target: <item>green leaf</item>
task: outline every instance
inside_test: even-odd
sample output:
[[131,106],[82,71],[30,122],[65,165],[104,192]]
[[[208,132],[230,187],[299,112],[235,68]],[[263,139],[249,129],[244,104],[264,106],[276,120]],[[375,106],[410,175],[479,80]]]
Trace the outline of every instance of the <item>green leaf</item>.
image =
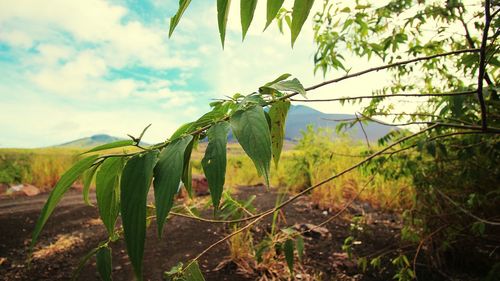
[[229,131],[229,123],[224,121],[213,125],[207,132],[209,142],[204,156],[201,163],[207,179],[214,208],[217,209],[220,201],[225,181],[226,165],[226,156],[227,138]]
[[96,261],[97,269],[101,278],[101,280],[106,281],[111,281],[112,279],[112,262],[111,249],[108,247],[101,247],[98,251],[96,255]]
[[298,235],[296,239],[296,245],[295,245],[297,250],[299,262],[303,260],[304,250],[304,241],[302,236],[300,235]]
[[253,19],[254,14],[257,3],[257,0],[241,0],[240,5],[241,24],[242,26],[242,38],[244,39],[248,30],[249,27]]
[[73,271],[71,279],[73,281],[77,280],[81,271],[90,259],[90,258],[94,256],[100,248],[98,247],[96,248],[94,248],[90,251],[84,256],[80,259],[78,264],[77,268]]
[[158,151],[152,151],[145,154],[140,154],[135,156],[128,160],[123,170],[120,185],[120,200],[122,223],[124,232],[124,236],[128,254],[133,267],[135,275],[138,280],[142,280],[142,263],[144,251],[144,246],[146,234],[146,210],[147,196],[150,186],[153,173],[153,168],[157,160]]
[[217,7],[218,25],[222,46],[224,48],[225,35],[226,31],[227,20],[228,18],[231,1],[232,0],[217,0]]
[[99,211],[100,216],[110,236],[114,234],[115,223],[119,213],[120,205],[119,201],[120,195],[120,176],[124,165],[124,161],[122,157],[113,157],[105,159],[96,175],[96,194]]
[[290,101],[279,101],[274,103],[273,103],[269,111],[269,115],[271,119],[271,133],[272,151],[272,155],[276,166],[278,166],[279,161],[283,145],[285,134],[285,127],[287,114],[290,107]]
[[193,148],[195,147],[195,143],[197,144],[198,140],[198,136],[194,137],[186,148],[184,154],[184,165],[183,170],[182,179],[181,179],[187,191],[189,196],[192,197],[192,172],[191,161],[190,161]]
[[175,194],[177,194],[183,171],[184,153],[188,144],[192,141],[193,136],[189,135],[182,138],[177,139],[164,148],[160,155],[159,161],[154,169],[154,182],[155,200],[158,229],[158,234],[161,238],[164,222],[173,204]]
[[90,202],[89,197],[90,186],[94,177],[96,171],[99,166],[100,165],[94,165],[89,169],[84,172],[82,177],[83,185],[83,192],[82,190],[83,195],[83,199],[86,204],[90,206],[94,205]]
[[174,16],[170,19],[169,34],[169,36],[170,38],[172,34],[180,20],[180,19],[185,11],[189,5],[191,1],[192,0],[179,0],[179,6],[178,10]]
[[196,122],[188,122],[190,123],[186,123],[181,126],[174,132],[170,138],[170,140],[174,140],[182,136],[183,134],[191,132],[192,129],[195,123]]
[[267,28],[276,16],[281,7],[282,7],[284,0],[268,0],[267,3],[267,19],[265,29]]
[[101,145],[93,148],[81,154],[84,154],[94,152],[116,148],[121,147],[134,145],[134,141],[132,140],[122,140],[118,141]]
[[274,80],[265,84],[264,86],[269,86],[277,83],[281,81],[285,80],[291,76],[292,75],[288,73],[284,73]]
[[81,174],[86,170],[91,167],[94,162],[97,158],[97,154],[83,159],[79,161],[67,171],[63,174],[50,194],[44,206],[38,219],[34,230],[32,235],[32,239],[30,247],[30,252],[32,251],[38,237],[43,227],[58,203],[62,197]]
[[294,245],[293,240],[289,239],[285,241],[284,246],[284,250],[285,258],[291,274],[293,274],[294,253]]
[[263,109],[259,106],[253,106],[245,110],[240,110],[234,113],[230,121],[232,130],[238,141],[254,163],[259,174],[264,176],[267,185],[269,187],[271,151],[271,141],[270,132]]
[[295,78],[291,80],[280,81],[276,83],[268,85],[263,86],[262,88],[268,88],[273,89],[279,91],[287,91],[296,92],[300,94],[305,98],[306,98],[306,90],[298,79]]
[[291,36],[291,40],[292,48],[301,30],[303,25],[307,19],[307,18],[315,0],[295,0],[292,13]]
[[205,281],[205,280],[197,262],[195,261],[194,261],[185,269],[185,273],[184,276],[186,281]]

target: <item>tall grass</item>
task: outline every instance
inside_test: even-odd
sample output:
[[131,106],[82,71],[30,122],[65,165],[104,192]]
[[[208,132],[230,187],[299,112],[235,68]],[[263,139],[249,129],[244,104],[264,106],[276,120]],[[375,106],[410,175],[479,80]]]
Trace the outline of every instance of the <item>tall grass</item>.
[[42,149],[4,149],[0,150],[0,183],[7,184],[19,184],[19,183],[35,185],[43,190],[49,190],[59,179],[61,174],[66,170],[77,160],[77,155],[82,151],[74,149],[50,148]]
[[[332,140],[330,132],[322,129],[315,130],[310,127],[302,133],[302,137],[292,149],[283,152],[278,168],[272,163],[271,180],[271,185],[276,188],[287,189],[294,193],[299,192],[354,165],[363,159],[362,153],[366,150],[366,144],[347,138],[339,138]],[[414,197],[414,190],[410,179],[402,177],[395,179],[388,179],[381,175],[372,175],[364,172],[360,169],[356,169],[312,191],[309,198],[321,208],[337,209],[356,196],[360,201],[369,202],[372,206],[391,210],[407,208],[412,205]],[[259,176],[252,162],[237,144],[230,144],[226,175],[226,186],[229,188],[240,185],[255,185],[264,183],[263,177]],[[193,165],[196,173],[202,173],[200,163],[203,153],[203,146],[199,146],[199,159],[195,157]],[[399,169],[395,164],[386,164],[382,169]]]
[[[276,188],[288,189],[292,192],[298,192],[346,169],[362,159],[360,155],[366,148],[365,144],[346,138],[332,140],[329,132],[321,129],[315,130],[309,126],[295,146],[288,144],[289,149],[284,151],[278,167],[272,164],[271,179],[271,185]],[[310,192],[310,198],[322,208],[338,208],[358,194],[360,190],[365,189],[358,195],[360,200],[369,202],[375,206],[389,209],[404,208],[411,205],[414,193],[409,178],[400,178],[396,180],[389,180],[377,175],[367,184],[371,177],[360,170],[355,170]],[[43,149],[0,149],[0,182],[9,184],[24,183],[32,184],[44,190],[48,190],[55,185],[61,174],[71,166],[77,159],[82,150],[57,148],[47,148]],[[228,148],[228,153],[226,177],[226,188],[261,184],[265,181],[257,172],[250,158],[246,156],[242,148],[237,143],[229,143]],[[201,162],[207,143],[200,143],[198,147],[192,154],[193,174],[203,174]],[[398,169],[398,167],[384,166],[383,169]]]

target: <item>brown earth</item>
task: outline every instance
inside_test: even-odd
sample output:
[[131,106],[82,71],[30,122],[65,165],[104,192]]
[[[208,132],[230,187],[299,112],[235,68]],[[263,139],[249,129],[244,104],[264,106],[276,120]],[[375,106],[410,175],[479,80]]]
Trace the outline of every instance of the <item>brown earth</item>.
[[[98,217],[98,213],[95,207],[84,205],[79,192],[75,190],[70,190],[47,223],[39,239],[31,266],[26,265],[27,250],[34,224],[48,195],[0,200],[0,280],[69,280],[82,257],[107,237],[105,230]],[[162,280],[163,272],[181,261],[185,263],[209,246],[229,233],[227,226],[222,224],[213,224],[180,217],[171,217],[166,224],[163,239],[157,239],[155,223],[148,230],[144,258],[144,270],[145,280]],[[304,267],[321,274],[323,280],[390,280],[393,274],[383,266],[378,271],[370,270],[362,275],[354,261],[349,261],[341,249],[344,239],[350,235],[352,226],[347,218],[354,213],[364,212],[372,209],[363,204],[358,204],[349,209],[347,217],[340,217],[329,222],[326,226],[331,235],[320,237],[306,237]],[[360,255],[386,251],[398,246],[399,223],[394,222],[396,216],[388,214],[378,214],[372,210],[366,217],[370,217],[368,224],[363,225],[364,230],[357,238],[359,244],[354,246],[354,253]],[[237,273],[236,266],[231,263],[219,270],[214,270],[229,254],[227,244],[221,244],[210,251],[200,259],[200,266],[204,273],[206,280],[254,280],[257,276],[244,276]],[[318,224],[324,221],[333,214],[315,208],[307,200],[303,199],[284,208],[285,220],[281,220],[282,226],[307,223]],[[127,256],[123,239],[112,244],[113,254],[113,280],[134,280],[131,266]],[[262,186],[238,188],[236,197],[242,199],[255,195],[255,206],[257,210],[264,210],[275,206],[276,193],[267,190]],[[78,280],[99,280],[95,266],[95,258],[91,260],[82,270]],[[262,237],[265,230],[270,228],[270,217],[253,229],[256,238]],[[208,211],[201,214],[209,219],[212,213]]]

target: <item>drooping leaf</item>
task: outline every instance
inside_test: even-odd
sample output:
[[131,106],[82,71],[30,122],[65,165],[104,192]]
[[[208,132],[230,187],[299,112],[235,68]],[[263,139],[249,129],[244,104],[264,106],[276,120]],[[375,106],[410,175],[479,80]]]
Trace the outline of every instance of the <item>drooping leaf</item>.
[[154,184],[155,200],[158,229],[158,234],[161,238],[164,222],[173,204],[174,197],[178,190],[183,171],[184,153],[188,144],[190,143],[193,137],[190,135],[175,140],[166,147],[162,151],[158,162],[154,169]]
[[283,145],[285,134],[285,127],[287,114],[290,107],[290,101],[279,101],[274,103],[273,103],[269,111],[269,115],[271,119],[271,132],[272,152],[273,158],[276,166],[278,166],[281,153]]
[[272,150],[274,162],[277,168],[280,159],[281,153],[283,146],[283,141],[285,137],[285,125],[286,117],[290,108],[290,101],[279,101],[274,103],[269,111],[269,115],[271,118],[271,140]]
[[295,0],[292,13],[291,36],[291,40],[292,48],[294,44],[302,28],[302,27],[306,20],[314,3],[314,0]]
[[293,240],[289,239],[287,240],[286,240],[283,247],[284,247],[285,260],[286,260],[288,266],[291,273],[293,274],[294,253],[294,245]]
[[169,34],[169,38],[172,35],[183,14],[189,5],[191,1],[192,0],[179,0],[179,6],[178,10],[174,16],[170,19]]
[[83,199],[86,204],[90,206],[92,206],[92,204],[89,199],[89,193],[91,184],[94,178],[95,173],[99,165],[94,165],[89,169],[84,172],[82,177],[83,185],[83,192],[82,190],[83,195]]
[[145,154],[137,155],[128,160],[123,170],[120,185],[120,207],[125,241],[129,258],[133,266],[135,275],[138,280],[142,280],[142,263],[144,251],[144,247],[146,232],[146,210],[147,196],[150,186],[153,173],[153,168],[157,160],[158,151],[152,151]]
[[283,4],[284,0],[268,0],[267,3],[267,12],[266,19],[267,17],[265,29],[268,27],[276,16]]
[[181,179],[187,191],[189,196],[192,197],[192,172],[191,161],[190,161],[193,148],[195,147],[198,141],[198,137],[196,135],[191,141],[186,148],[184,154],[184,158],[182,179]]
[[134,141],[132,140],[122,140],[118,141],[101,145],[93,148],[81,154],[84,154],[94,152],[111,149],[114,148],[129,146],[134,145]]
[[232,130],[238,141],[245,151],[253,161],[259,174],[260,175],[264,176],[267,185],[269,187],[271,151],[271,141],[270,132],[263,109],[259,106],[253,106],[245,110],[240,110],[234,113],[230,121]]
[[186,281],[205,281],[205,280],[197,262],[195,261],[189,265],[185,270],[184,276]]
[[62,197],[67,191],[71,186],[84,171],[90,168],[98,156],[94,155],[83,159],[79,161],[67,171],[63,174],[50,194],[44,206],[38,219],[34,230],[32,235],[32,239],[30,247],[31,252],[41,231],[46,222],[54,210],[56,206]]
[[305,98],[306,98],[306,91],[305,89],[298,79],[295,78],[291,80],[286,80],[277,82],[273,84],[263,86],[262,88],[268,88],[273,89],[279,91],[287,91],[296,92],[300,94]]
[[231,1],[232,0],[217,0],[217,7],[218,25],[222,47],[224,48],[225,37],[226,31],[227,20],[228,18]]
[[96,194],[100,217],[107,230],[109,235],[113,235],[116,220],[118,216],[120,208],[119,200],[120,196],[120,177],[124,163],[123,157],[112,157],[105,159],[96,175]]
[[244,39],[253,19],[254,14],[257,3],[257,0],[241,0],[240,5],[240,13],[242,29],[242,38]]
[[101,278],[101,280],[106,281],[111,281],[112,279],[112,262],[111,249],[108,247],[101,247],[98,251],[96,255],[96,263],[97,269]]
[[220,122],[214,125],[208,130],[207,134],[209,142],[204,156],[201,163],[208,182],[211,196],[214,208],[217,209],[220,201],[225,181],[226,163],[226,156],[227,138],[229,131],[229,123],[224,121],[225,122]]
[[299,262],[303,260],[304,250],[304,240],[302,236],[300,235],[298,235],[296,239],[296,245],[295,245],[297,250]]

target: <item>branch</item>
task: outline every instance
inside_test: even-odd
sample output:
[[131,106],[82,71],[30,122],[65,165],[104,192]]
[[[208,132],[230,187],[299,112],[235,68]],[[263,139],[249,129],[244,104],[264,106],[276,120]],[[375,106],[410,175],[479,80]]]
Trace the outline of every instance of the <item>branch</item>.
[[487,129],[487,117],[486,106],[483,95],[483,81],[485,76],[486,60],[486,51],[488,35],[491,20],[490,9],[490,0],[485,0],[485,22],[482,39],[480,50],[480,56],[479,69],[478,82],[477,95],[480,106],[481,112],[481,120],[482,128],[485,132]]
[[[376,67],[368,69],[341,77],[323,82],[312,86],[305,89],[307,91],[313,90],[321,87],[326,85],[342,81],[351,78],[363,75],[372,72],[374,72],[403,65],[420,61],[425,60],[452,55],[455,55],[465,53],[470,53],[479,52],[480,50],[476,48],[466,49],[452,51],[428,56],[420,57],[404,61],[394,63]],[[298,93],[294,93],[289,95],[289,97],[296,95]]]
[[460,210],[471,217],[483,223],[495,226],[500,226],[500,222],[495,222],[483,219],[473,214],[469,211],[460,206],[460,205],[448,196],[438,189],[434,188],[434,190],[438,192],[438,194],[439,194],[449,201],[454,205]]
[[361,99],[387,98],[394,97],[436,97],[451,96],[455,96],[472,95],[478,92],[475,90],[470,90],[472,91],[455,92],[435,94],[397,94],[375,95],[369,95],[350,97],[339,98],[325,99],[306,99],[308,100],[300,99],[290,99],[291,101],[300,102],[318,102],[337,101],[341,101]]
[[185,268],[188,268],[192,263],[196,261],[202,256],[210,250],[216,246],[226,241],[232,237],[251,227],[259,221],[271,214],[281,209],[292,202],[316,188],[325,184],[353,170],[370,161],[395,146],[417,136],[433,129],[439,125],[434,125],[420,131],[406,137],[402,138],[390,145],[367,157],[361,161],[337,174],[330,177],[314,185],[309,187],[273,208],[263,212],[255,216],[247,219],[254,219],[246,225],[224,237],[211,245],[199,254],[187,264]]

